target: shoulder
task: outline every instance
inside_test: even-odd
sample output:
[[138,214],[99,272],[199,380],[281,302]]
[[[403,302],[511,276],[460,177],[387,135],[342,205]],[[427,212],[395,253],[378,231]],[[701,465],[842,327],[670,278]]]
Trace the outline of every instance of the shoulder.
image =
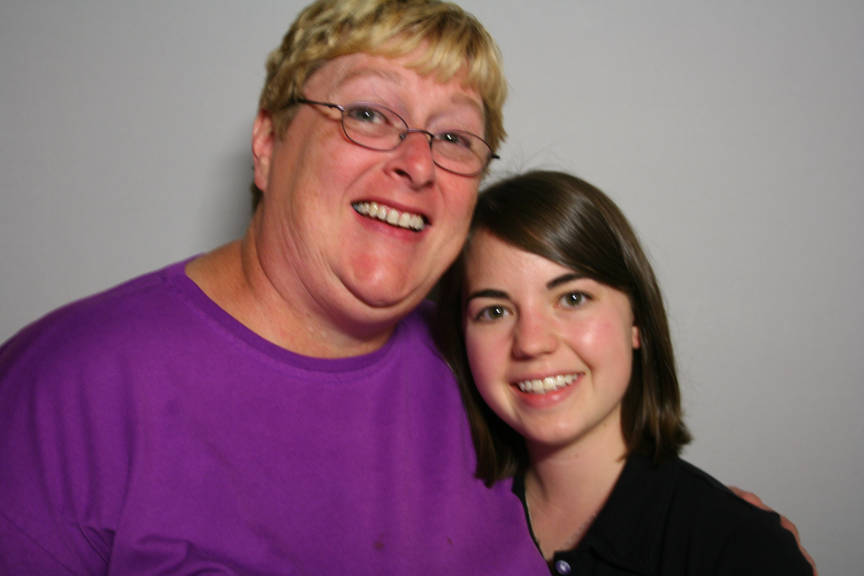
[[138,277],[102,292],[71,303],[55,310],[24,328],[0,347],[0,376],[5,387],[22,378],[34,384],[45,379],[56,383],[118,370],[118,358],[140,355],[149,347],[174,333],[166,327],[183,323],[181,311],[187,308],[176,286],[183,273],[183,263],[178,263]]
[[183,274],[182,262],[133,278],[106,290],[67,304],[52,311],[25,327],[4,344],[4,349],[26,343],[30,344],[45,340],[56,340],[77,341],[82,338],[97,337],[138,319],[151,319],[159,317],[158,309],[177,297],[175,286],[179,276]]
[[765,572],[781,572],[785,574],[811,574],[810,567],[801,554],[793,535],[781,526],[778,514],[755,507],[737,496],[713,476],[684,460],[673,459],[665,464],[675,479],[675,487],[669,509],[669,524],[671,532],[679,531],[673,538],[686,542],[689,549],[703,551],[699,554],[706,559],[711,558],[717,574],[753,574]]
[[721,520],[724,526],[734,526],[739,524],[755,522],[762,524],[779,524],[779,517],[776,513],[757,508],[734,494],[727,486],[705,471],[682,459],[674,458],[661,464],[668,468],[670,477],[674,477],[675,485],[673,504],[683,510],[688,509],[694,512],[717,514],[714,520]]

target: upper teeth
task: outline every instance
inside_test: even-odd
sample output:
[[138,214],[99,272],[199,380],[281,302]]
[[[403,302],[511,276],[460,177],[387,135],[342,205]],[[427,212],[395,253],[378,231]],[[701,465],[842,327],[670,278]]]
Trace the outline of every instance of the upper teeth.
[[565,374],[567,375],[548,376],[541,379],[535,379],[522,381],[517,383],[518,388],[523,392],[527,392],[541,394],[557,390],[562,388],[570,384],[579,377],[577,374]]
[[401,212],[393,208],[381,205],[375,202],[357,202],[352,205],[356,212],[363,215],[380,220],[394,226],[419,231],[423,230],[425,224],[422,216],[405,212]]

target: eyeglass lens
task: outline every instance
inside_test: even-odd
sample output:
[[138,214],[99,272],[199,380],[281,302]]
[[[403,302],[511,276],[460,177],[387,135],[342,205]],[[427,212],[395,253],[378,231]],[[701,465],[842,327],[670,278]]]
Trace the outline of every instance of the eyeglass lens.
[[[342,112],[342,125],[347,137],[361,146],[382,151],[396,149],[410,131],[406,122],[394,112],[386,108],[371,104],[358,103],[345,106]],[[431,135],[430,144],[433,160],[439,166],[452,172],[470,175],[481,172],[490,158],[491,151],[486,143],[475,135],[465,131],[451,130]]]

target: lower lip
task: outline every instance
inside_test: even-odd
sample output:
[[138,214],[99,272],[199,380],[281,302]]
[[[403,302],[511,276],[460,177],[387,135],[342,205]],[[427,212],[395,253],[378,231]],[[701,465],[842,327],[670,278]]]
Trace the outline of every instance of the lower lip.
[[555,391],[542,394],[528,392],[524,392],[515,385],[513,387],[520,401],[529,406],[535,408],[544,408],[556,405],[568,398],[576,389],[582,379],[583,375],[579,374],[578,378],[566,386]]

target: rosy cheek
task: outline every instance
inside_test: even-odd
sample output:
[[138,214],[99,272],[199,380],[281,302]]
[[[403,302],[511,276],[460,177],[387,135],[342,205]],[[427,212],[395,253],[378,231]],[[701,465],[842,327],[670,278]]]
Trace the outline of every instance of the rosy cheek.
[[575,327],[577,339],[581,346],[590,349],[602,347],[607,338],[608,327],[608,323],[602,321],[597,319],[590,320],[581,322]]
[[[622,337],[620,327],[615,323],[610,321],[599,319],[595,319],[580,325],[577,337],[582,352],[593,357],[604,357],[620,348],[620,340]],[[629,342],[629,331],[626,338]]]

